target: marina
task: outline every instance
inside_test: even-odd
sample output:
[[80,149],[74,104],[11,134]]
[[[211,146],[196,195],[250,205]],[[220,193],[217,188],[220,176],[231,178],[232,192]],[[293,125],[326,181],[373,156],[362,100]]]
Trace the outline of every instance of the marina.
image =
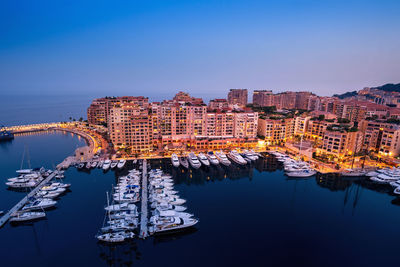
[[[111,262],[132,262],[136,265],[162,264],[162,259],[177,250],[182,252],[182,258],[169,260],[172,265],[192,262],[192,258],[184,255],[194,249],[200,250],[210,242],[221,249],[209,252],[209,257],[197,259],[195,266],[203,265],[220,260],[221,252],[236,256],[224,258],[225,264],[256,263],[261,255],[256,240],[263,239],[270,250],[267,254],[272,259],[285,263],[283,250],[295,251],[307,236],[312,237],[310,247],[320,247],[318,257],[310,256],[305,259],[312,265],[318,265],[321,259],[328,256],[327,252],[334,248],[340,254],[355,246],[362,248],[364,252],[353,257],[347,261],[354,264],[373,265],[383,260],[374,257],[371,249],[375,250],[379,247],[368,248],[364,246],[356,234],[358,228],[366,229],[379,226],[384,229],[379,236],[373,235],[367,230],[363,230],[362,234],[380,244],[379,248],[381,255],[385,255],[384,263],[392,262],[395,245],[391,236],[394,230],[391,223],[378,219],[388,215],[391,221],[400,220],[398,213],[399,200],[393,192],[394,188],[389,184],[377,184],[364,177],[350,178],[316,174],[308,178],[292,178],[285,176],[285,166],[273,155],[266,154],[250,164],[242,165],[234,163],[228,166],[221,164],[197,168],[173,167],[170,159],[146,160],[146,169],[154,170],[159,169],[166,175],[170,174],[173,186],[169,192],[176,195],[175,190],[187,202],[181,205],[189,208],[183,212],[193,214],[200,219],[198,224],[185,231],[168,235],[152,235],[143,240],[137,236],[128,236],[130,241],[112,246],[97,242],[94,237],[104,216],[102,205],[107,202],[105,194],[133,169],[140,170],[141,162],[127,161],[123,169],[83,168],[68,168],[65,172],[65,182],[73,184],[72,191],[65,196],[65,201],[57,202],[57,209],[46,212],[46,217],[31,224],[14,226],[7,223],[0,231],[0,239],[5,249],[1,254],[5,263],[15,262],[15,258],[9,257],[10,251],[17,248],[30,255],[29,262],[38,264],[48,259],[61,261],[60,266],[68,266],[89,261],[101,266]],[[52,136],[34,136],[20,137],[8,145],[14,145],[15,157],[8,155],[11,164],[3,157],[3,164],[13,165],[4,177],[12,177],[19,165],[24,145],[19,145],[19,141],[30,139],[30,152],[33,166],[41,165],[52,166],[50,159],[60,162],[73,151],[71,144],[57,149],[66,151],[58,155],[51,155],[54,150],[48,150],[46,158],[38,158],[37,149],[31,142],[40,146],[41,142],[48,142],[54,149],[62,143],[57,137],[66,136],[57,132]],[[23,193],[4,190],[0,196],[3,201],[0,210],[6,210],[21,199]],[[236,208],[245,205],[252,216],[244,219]],[[248,229],[246,234],[229,237],[226,233],[237,231],[238,226]],[[295,239],[293,244],[284,241],[293,239],[293,234],[300,230],[304,234]],[[238,197],[243,190],[251,190],[252,194],[245,198]],[[142,219],[154,216],[149,212],[146,217],[139,214],[138,228]],[[26,264],[27,260],[17,258],[17,266]],[[116,240],[121,240],[121,235],[107,236]],[[346,225],[350,230],[343,232],[340,225]],[[144,211],[142,199],[136,203]],[[332,234],[337,237],[334,242],[328,237]],[[148,181],[141,176],[140,185]],[[80,214],[78,225],[74,214]],[[147,211],[151,211],[151,203],[147,204]],[[46,257],[37,251],[46,251]],[[68,134],[68,138],[78,139]],[[160,257],[152,257],[156,253]]]

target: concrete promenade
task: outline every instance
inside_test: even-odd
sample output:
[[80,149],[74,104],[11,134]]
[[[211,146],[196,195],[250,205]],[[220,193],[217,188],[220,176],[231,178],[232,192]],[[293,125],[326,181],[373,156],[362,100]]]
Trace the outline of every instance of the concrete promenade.
[[143,239],[145,239],[148,235],[148,188],[147,181],[148,183],[147,170],[147,163],[146,159],[143,160],[142,177],[142,187],[141,208],[141,213],[140,230],[139,237]]

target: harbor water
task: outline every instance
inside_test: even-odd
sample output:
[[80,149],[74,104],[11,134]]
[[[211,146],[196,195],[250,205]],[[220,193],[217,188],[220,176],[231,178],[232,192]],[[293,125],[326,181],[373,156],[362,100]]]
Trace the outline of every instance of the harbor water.
[[[153,237],[144,240],[136,239],[125,244],[108,246],[98,243],[94,236],[102,225],[104,217],[105,194],[124,172],[110,171],[105,173],[101,170],[80,171],[72,167],[65,172],[65,182],[72,184],[69,192],[59,200],[55,209],[48,211],[46,219],[30,224],[15,226],[7,224],[0,230],[0,248],[1,266],[219,266],[397,266],[397,240],[400,221],[400,199],[393,195],[389,186],[376,186],[365,179],[348,179],[332,176],[315,176],[305,179],[288,179],[272,155],[247,167],[211,167],[188,171],[172,168],[169,160],[150,160],[152,168],[160,168],[173,175],[176,189],[187,202],[188,212],[193,213],[201,221],[194,227],[178,234]],[[47,132],[15,137],[13,141],[0,143],[0,211],[9,209],[24,196],[23,192],[8,191],[4,183],[6,179],[15,175],[15,170],[20,168],[22,155],[26,151],[32,167],[41,166],[51,168],[73,153],[76,147],[84,145],[84,140],[69,133]],[[25,167],[27,167],[27,156],[25,156]]]

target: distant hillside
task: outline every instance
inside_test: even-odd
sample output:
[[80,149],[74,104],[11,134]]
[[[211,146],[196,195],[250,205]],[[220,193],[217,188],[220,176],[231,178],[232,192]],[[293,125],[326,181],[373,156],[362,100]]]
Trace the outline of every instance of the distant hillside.
[[396,84],[387,84],[377,87],[373,87],[373,89],[377,89],[389,92],[400,92],[400,83]]
[[351,92],[347,92],[343,94],[335,94],[332,96],[337,97],[341,99],[348,98],[354,96],[358,95],[357,94],[357,91],[353,91]]
[[[371,87],[371,89],[376,89],[388,92],[400,92],[400,83],[396,84],[386,84],[381,86],[375,87]],[[351,92],[347,92],[343,94],[335,94],[332,96],[342,99],[351,97],[357,95],[357,91],[353,91]],[[368,95],[366,95],[367,97],[368,99]]]

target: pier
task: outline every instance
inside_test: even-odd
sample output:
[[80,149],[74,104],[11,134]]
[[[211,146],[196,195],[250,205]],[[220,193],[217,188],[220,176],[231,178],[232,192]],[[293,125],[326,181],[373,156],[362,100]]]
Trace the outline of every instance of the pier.
[[20,201],[13,207],[4,215],[0,218],[0,227],[4,226],[5,223],[9,220],[12,215],[13,214],[18,211],[28,202],[29,198],[33,197],[43,186],[44,185],[50,181],[55,177],[57,173],[55,172],[53,172],[36,186],[33,190],[29,193]]
[[147,180],[148,182],[147,175],[147,164],[146,159],[143,160],[142,171],[142,188],[141,209],[141,213],[140,230],[139,237],[143,239],[147,237],[148,235],[148,192]]

